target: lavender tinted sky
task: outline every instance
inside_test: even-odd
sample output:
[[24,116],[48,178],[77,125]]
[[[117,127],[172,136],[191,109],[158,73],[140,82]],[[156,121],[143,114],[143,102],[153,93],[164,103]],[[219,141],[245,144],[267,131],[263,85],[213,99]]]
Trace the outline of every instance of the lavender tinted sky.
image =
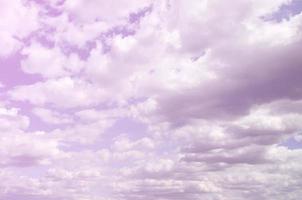
[[0,135],[0,200],[215,200],[299,200],[302,195],[302,1],[298,0],[130,0],[13,0],[0,0]]

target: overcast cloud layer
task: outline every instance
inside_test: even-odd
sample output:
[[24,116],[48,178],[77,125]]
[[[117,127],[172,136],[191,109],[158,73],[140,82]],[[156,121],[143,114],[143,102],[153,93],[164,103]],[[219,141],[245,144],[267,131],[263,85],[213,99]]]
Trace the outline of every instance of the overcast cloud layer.
[[0,200],[300,200],[302,196],[302,5],[302,0],[0,0]]

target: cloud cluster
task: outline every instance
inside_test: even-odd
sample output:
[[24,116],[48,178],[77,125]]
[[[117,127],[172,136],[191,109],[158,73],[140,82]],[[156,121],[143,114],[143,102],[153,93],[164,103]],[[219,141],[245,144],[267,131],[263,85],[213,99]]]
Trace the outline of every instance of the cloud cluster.
[[0,0],[0,37],[0,65],[11,79],[21,79],[25,84],[8,84],[6,79],[0,81],[0,199],[13,200],[143,200],[228,200],[255,199],[298,200],[302,195],[302,79],[302,3],[298,0],[235,0],[231,3],[220,0],[121,0],[117,1],[91,0],[21,0],[16,1]]

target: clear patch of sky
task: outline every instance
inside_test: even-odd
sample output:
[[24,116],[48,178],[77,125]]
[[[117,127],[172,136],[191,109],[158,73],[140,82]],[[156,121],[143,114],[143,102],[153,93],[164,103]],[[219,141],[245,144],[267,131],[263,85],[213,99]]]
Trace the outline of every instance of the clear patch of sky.
[[20,61],[23,57],[19,54],[14,54],[14,55],[4,58],[0,59],[0,82],[7,88],[11,88],[18,85],[25,85],[34,83],[42,79],[39,75],[28,74],[25,74],[22,70],[20,65]]
[[289,18],[298,14],[301,13],[302,9],[302,0],[292,0],[289,4],[285,4],[280,7],[279,10],[267,16],[264,16],[263,19],[269,21],[273,21],[280,22],[284,20],[288,20]]
[[298,141],[293,138],[290,138],[287,140],[282,143],[281,142],[281,146],[285,146],[289,149],[302,149],[302,143]]

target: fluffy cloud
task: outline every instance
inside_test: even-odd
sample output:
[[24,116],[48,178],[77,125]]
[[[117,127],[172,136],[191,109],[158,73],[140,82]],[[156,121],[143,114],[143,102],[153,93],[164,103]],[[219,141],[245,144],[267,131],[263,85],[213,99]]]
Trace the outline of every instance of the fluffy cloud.
[[9,1],[1,0],[0,5],[1,9],[0,10],[1,15],[0,16],[3,19],[0,23],[0,33],[2,40],[0,43],[0,56],[8,56],[20,48],[22,44],[18,41],[23,39],[38,28],[39,21],[38,20],[38,12],[37,8],[29,3],[27,4],[20,0],[14,1]]
[[58,157],[63,156],[64,153],[59,150],[59,145],[58,141],[48,138],[44,132],[25,132],[28,128],[30,124],[29,118],[18,113],[18,110],[15,108],[0,108],[1,134],[1,141],[0,139],[1,146],[0,150],[1,164],[2,167],[11,166],[21,167],[24,166],[29,166],[41,164],[48,164],[54,159]]
[[51,160],[57,157],[62,156],[62,154],[58,148],[58,142],[45,139],[41,139],[39,135],[27,136],[29,135],[20,134],[6,137],[8,136],[3,136],[0,141],[1,145],[0,153],[1,159],[1,166],[8,166],[12,165],[17,167],[28,166],[40,164],[50,164]]
[[[8,19],[0,23],[0,35],[4,38],[0,45],[1,62],[6,63],[6,56],[11,55],[15,62],[14,66],[2,66],[16,68],[27,84],[0,87],[0,179],[0,199],[57,200],[137,200],[146,199],[173,200],[177,199],[188,200],[212,200],[255,199],[298,200],[301,195],[301,169],[302,89],[301,50],[302,4],[295,0],[265,0],[261,1],[235,0],[231,3],[218,0],[176,0],[144,1],[61,0],[0,2],[2,19]],[[8,74],[13,80],[15,74]]]
[[10,92],[12,99],[22,101],[27,101],[35,105],[40,105],[51,104],[58,107],[70,108],[80,106],[86,106],[96,104],[101,101],[104,96],[104,91],[100,88],[87,82],[80,79],[75,79],[68,77],[61,78],[55,79],[50,79],[44,82],[38,82],[34,84],[30,85],[19,86]]
[[35,74],[40,74],[45,77],[50,78],[67,76],[68,75],[75,74],[80,72],[83,64],[79,58],[76,54],[72,54],[68,56],[64,55],[62,51],[58,48],[48,49],[50,48],[44,47],[38,43],[33,43],[29,46],[22,50],[22,54],[27,57],[21,63],[22,68],[26,73]]
[[19,112],[17,108],[8,108],[0,106],[0,119],[1,123],[0,128],[2,131],[14,129],[18,130],[18,129],[22,130],[26,129],[29,125],[30,122],[28,117],[21,115],[17,112]]
[[72,122],[73,120],[70,116],[59,113],[55,111],[43,108],[34,108],[33,111],[33,113],[37,116],[43,121],[47,123],[54,124],[67,124]]

